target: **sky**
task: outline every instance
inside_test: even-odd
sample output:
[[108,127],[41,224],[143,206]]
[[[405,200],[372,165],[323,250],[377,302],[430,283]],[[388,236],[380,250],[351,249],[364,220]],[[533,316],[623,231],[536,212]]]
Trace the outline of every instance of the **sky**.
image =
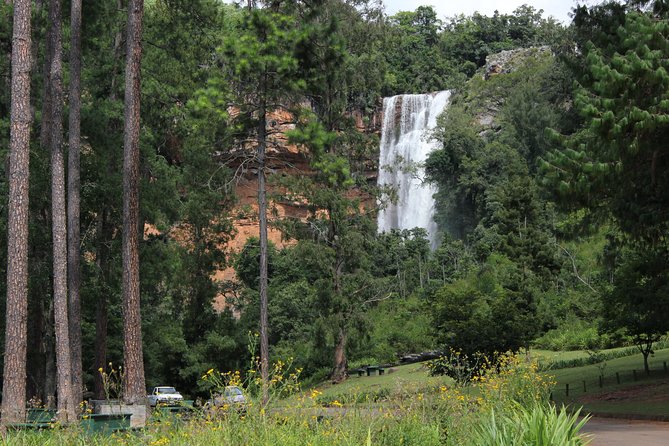
[[576,4],[576,0],[461,0],[457,1],[451,0],[383,0],[386,7],[386,14],[392,15],[399,11],[414,11],[418,6],[425,5],[434,7],[440,19],[461,14],[470,15],[477,11],[484,15],[491,16],[496,9],[501,13],[512,13],[514,9],[521,5],[526,4],[533,6],[536,10],[544,9],[544,17],[551,16],[565,24],[569,24],[571,20],[568,15],[572,8]]

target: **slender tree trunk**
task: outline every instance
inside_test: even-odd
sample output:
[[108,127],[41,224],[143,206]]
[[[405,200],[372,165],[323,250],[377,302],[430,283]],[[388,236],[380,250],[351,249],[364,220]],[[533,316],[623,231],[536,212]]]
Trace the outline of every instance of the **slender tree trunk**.
[[[94,361],[94,394],[97,399],[105,399],[105,392],[100,369],[106,370],[107,331],[108,321],[107,301],[108,302],[106,286],[98,296],[96,311],[95,356]],[[97,243],[96,264],[100,277],[100,281],[106,285],[109,283],[109,251],[105,245],[111,237],[107,220],[108,211],[104,208],[98,212],[97,231]]]
[[46,407],[50,409],[56,409],[57,377],[56,360],[54,331],[54,314],[53,301],[49,301],[44,302],[43,313],[45,331],[43,340],[44,362],[44,397],[43,401]]
[[[5,80],[5,82],[4,86],[6,90],[7,91],[11,91],[11,76],[7,76]],[[2,19],[6,21],[8,27],[11,26],[11,18],[8,13],[7,16]],[[11,47],[10,47],[5,56],[6,56],[6,61],[11,62]],[[5,0],[5,4],[7,5],[11,5],[12,4],[12,0]]]
[[[108,293],[111,276],[109,260],[110,256],[107,244],[112,242],[113,237],[111,224],[109,220],[110,209],[104,202],[102,208],[98,211],[96,261],[101,282],[105,285],[104,291],[97,296],[96,314],[95,353],[94,360],[94,392],[97,399],[105,399],[105,394],[100,369],[105,369],[107,364],[106,356],[107,350],[108,308]],[[117,83],[118,73],[121,62],[123,34],[119,29],[113,37],[113,58],[112,62],[109,100],[113,103],[117,100]],[[116,172],[114,157],[110,157],[107,168],[108,175],[112,177]],[[116,133],[120,127],[120,121],[113,120],[107,130],[111,133]],[[117,0],[117,10],[123,9],[123,1]]]
[[67,239],[68,249],[68,273],[69,311],[72,375],[72,396],[77,405],[83,400],[81,328],[80,273],[80,125],[81,91],[81,0],[71,0],[71,24],[70,63],[69,118],[68,182],[67,223],[68,235]]
[[69,339],[67,277],[67,233],[66,210],[65,173],[63,138],[62,32],[61,0],[50,0],[49,11],[49,32],[53,39],[51,43],[53,52],[48,77],[51,84],[48,90],[51,94],[50,101],[51,115],[48,139],[51,152],[52,229],[53,249],[53,276],[54,320],[56,345],[58,420],[62,423],[74,422],[76,412],[72,392],[70,341]]
[[[107,363],[108,303],[108,290],[111,289],[110,283],[111,279],[110,264],[110,249],[107,244],[111,244],[113,238],[109,207],[103,203],[103,207],[98,211],[97,234],[97,246],[96,261],[101,281],[105,286],[104,291],[98,295],[96,311],[96,323],[94,369],[94,392],[97,399],[105,399],[105,393],[100,369],[106,369]],[[123,34],[119,29],[115,34],[113,40],[113,59],[112,64],[109,100],[113,103],[117,100],[117,81],[121,62]],[[114,176],[117,170],[114,157],[110,157],[107,166],[108,176]],[[120,121],[113,120],[107,131],[116,133],[120,127]],[[117,0],[117,10],[123,9],[123,1]]]
[[258,170],[258,195],[259,217],[260,261],[259,283],[260,301],[260,348],[262,391],[262,402],[265,406],[269,399],[268,389],[269,377],[268,320],[268,245],[267,222],[267,203],[265,179],[265,172],[266,162],[265,158],[266,146],[266,109],[263,103],[259,113],[260,117],[258,125],[258,146],[257,150]]
[[[334,366],[332,376],[333,382],[338,383],[343,382],[346,378],[347,362],[346,347],[347,343],[346,316],[340,309],[340,314],[337,315],[340,317],[334,356]],[[337,227],[331,219],[331,224],[330,235],[331,243],[335,248],[336,256],[335,261],[333,291],[338,301],[342,301],[341,297],[342,289],[342,278],[344,263],[342,256],[340,247],[337,241]],[[329,214],[332,215],[332,210]]]
[[[44,385],[45,383],[44,354],[44,344],[46,324],[44,312],[44,307],[45,299],[30,299],[29,295],[28,306],[28,318],[32,323],[28,335],[27,362],[27,398],[38,400],[44,403],[45,399]],[[28,258],[34,258],[31,252]]]
[[641,351],[643,356],[644,366],[644,370],[647,375],[650,374],[650,369],[648,360],[649,356],[652,351],[652,347],[653,343],[651,342],[647,342],[645,343],[641,343],[639,347]]
[[[42,109],[40,127],[40,146],[45,149],[50,146],[50,138],[52,133],[53,111],[53,94],[52,90],[53,83],[51,79],[53,59],[55,55],[55,41],[56,39],[54,26],[50,24],[47,29],[44,47],[45,54],[44,56]],[[51,4],[52,0],[49,0],[49,5],[48,10],[49,20],[51,20]],[[40,4],[37,8],[41,9]]]
[[108,324],[107,295],[101,294],[98,300],[98,304],[96,308],[96,341],[95,345],[94,372],[94,390],[95,398],[100,399],[105,399],[105,394],[104,385],[100,369],[106,370],[107,330]]
[[649,352],[644,352],[643,356],[644,362],[644,369],[646,373],[646,374],[650,374],[649,361],[648,363]]
[[128,6],[127,47],[126,62],[125,87],[123,183],[123,318],[125,375],[124,380],[124,400],[129,403],[146,404],[146,395],[142,348],[139,270],[139,163],[140,111],[140,82],[142,19],[143,13],[143,0],[130,0]]
[[23,422],[25,415],[26,389],[28,267],[29,170],[29,150],[31,119],[30,98],[31,38],[31,0],[15,0],[13,18],[10,150],[9,192],[8,209],[8,246],[6,324],[2,406],[2,422],[3,428],[10,423]]

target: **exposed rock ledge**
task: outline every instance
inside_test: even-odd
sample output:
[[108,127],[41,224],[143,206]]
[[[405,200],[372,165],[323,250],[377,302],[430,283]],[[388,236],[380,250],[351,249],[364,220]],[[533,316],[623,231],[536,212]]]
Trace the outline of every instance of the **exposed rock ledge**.
[[502,74],[507,74],[514,71],[531,57],[552,53],[550,47],[546,46],[540,46],[538,47],[521,48],[510,50],[502,51],[498,53],[487,56],[485,68],[483,76],[486,80],[495,75]]

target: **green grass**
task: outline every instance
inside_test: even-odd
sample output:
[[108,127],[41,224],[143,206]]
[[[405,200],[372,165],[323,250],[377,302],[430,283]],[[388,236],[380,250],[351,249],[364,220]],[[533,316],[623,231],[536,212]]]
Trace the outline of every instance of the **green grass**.
[[[552,370],[547,373],[555,377],[556,384],[553,396],[556,401],[577,406],[582,404],[587,411],[616,414],[654,416],[652,415],[669,416],[669,374],[664,372],[663,361],[669,362],[669,349],[661,349],[648,359],[652,374],[646,377],[643,367],[643,356],[639,354],[608,360],[603,363],[571,368]],[[603,374],[603,388],[599,387],[600,369]],[[566,384],[569,384],[569,396],[566,395]],[[617,384],[616,373],[618,373],[621,383]],[[636,382],[632,371],[636,370]],[[657,397],[666,394],[667,398]],[[583,381],[585,381],[585,393],[583,387]]]
[[[546,373],[555,377],[556,384],[553,395],[556,402],[579,406],[583,405],[587,411],[606,413],[651,415],[669,416],[669,402],[661,401],[651,401],[638,388],[648,387],[664,380],[669,381],[669,374],[663,373],[663,361],[669,362],[669,348],[657,351],[648,361],[654,373],[648,378],[643,371],[643,356],[639,354],[608,360],[603,363],[577,367],[550,370]],[[424,362],[394,367],[395,371],[389,374],[358,377],[357,375],[351,377],[343,383],[335,385],[326,382],[314,388],[322,392],[318,400],[326,405],[336,400],[346,405],[363,401],[374,402],[422,393],[429,394],[443,385],[451,386],[453,381],[446,377],[430,377]],[[554,352],[545,350],[532,350],[530,355],[544,364],[582,359],[587,359],[590,355],[585,351]],[[603,399],[605,394],[634,388],[636,396],[613,397],[607,400]],[[602,350],[603,354],[614,355],[630,351],[628,347],[614,349]],[[600,366],[605,364],[601,369],[604,374],[603,389],[599,388]],[[565,396],[565,383],[570,383],[570,396]],[[638,382],[633,380],[632,370],[636,370]],[[619,373],[621,384],[617,384],[615,373]],[[586,393],[583,392],[583,380],[586,380]],[[669,386],[660,394],[669,394]]]
[[[124,444],[130,446],[207,446],[221,444],[250,445],[361,445],[480,446],[475,433],[496,431],[499,421],[509,420],[516,432],[544,434],[544,427],[556,425],[545,421],[557,414],[540,395],[546,395],[545,382],[523,358],[514,357],[499,370],[491,369],[479,395],[469,395],[473,387],[459,388],[443,377],[430,377],[423,363],[398,367],[382,376],[353,377],[341,385],[325,384],[317,393],[315,388],[294,396],[292,406],[278,399],[265,408],[252,398],[245,414],[198,409],[186,419],[175,420],[162,418],[153,422],[143,430],[126,434],[89,436],[76,426],[39,432],[13,432],[0,440],[0,445],[77,445],[106,446]],[[386,398],[372,407],[366,403],[344,407],[334,404],[324,409],[312,394],[331,398],[362,393],[372,394],[383,390]],[[531,413],[524,408],[534,408]]]
[[[643,376],[643,357],[640,353],[629,356],[605,361],[605,366],[603,370],[604,375],[610,378],[614,377],[617,371],[625,381],[632,381],[632,370],[636,370],[639,377]],[[558,384],[570,383],[579,384],[584,380],[591,382],[596,382],[600,373],[600,367],[596,364],[564,369],[552,370],[548,373],[555,376]],[[653,356],[649,358],[649,364],[651,369],[658,371],[663,371],[663,361],[669,362],[669,349],[664,349],[655,352]]]
[[536,359],[541,362],[545,362],[549,363],[561,361],[568,361],[576,359],[587,358],[588,356],[587,352],[583,350],[567,351],[552,351],[548,350],[532,349],[531,352],[532,357]]
[[359,377],[357,374],[350,377],[344,382],[339,384],[323,383],[313,388],[321,392],[319,400],[325,402],[338,401],[342,403],[369,401],[374,402],[390,398],[434,392],[442,385],[452,385],[452,379],[442,376],[429,376],[425,363],[415,363],[386,369],[383,376],[376,375]]
[[[546,373],[555,376],[556,385],[552,396],[557,402],[579,406],[583,405],[586,410],[607,413],[654,415],[669,416],[669,402],[661,401],[650,401],[639,391],[635,391],[636,395],[627,395],[606,399],[604,394],[637,387],[643,388],[663,380],[669,381],[669,375],[663,372],[663,361],[669,362],[669,349],[665,348],[657,351],[649,360],[650,368],[656,371],[648,378],[643,371],[643,356],[639,353],[608,360],[602,363],[576,367],[552,369]],[[318,400],[325,405],[335,401],[345,404],[364,402],[380,402],[400,396],[408,396],[420,393],[429,394],[443,385],[451,386],[453,381],[445,377],[430,377],[424,363],[396,366],[393,373],[377,376],[364,377],[353,376],[343,383],[335,385],[326,382],[314,388],[323,393]],[[571,361],[590,358],[587,351],[576,351],[556,352],[544,350],[531,350],[531,356],[549,368],[551,364],[561,365]],[[634,351],[628,347],[602,350],[602,354],[612,356]],[[604,373],[603,388],[599,388],[600,369]],[[566,398],[564,386],[570,383],[570,395]],[[633,380],[632,370],[636,370],[638,382]],[[617,385],[616,372],[620,375],[621,384]],[[583,380],[586,380],[586,393],[583,392]],[[669,394],[669,387],[661,394]],[[468,391],[476,393],[475,388]]]
[[[391,374],[389,368],[383,376],[376,375],[359,377],[355,374],[341,384],[322,383],[313,387],[321,392],[323,397],[328,398],[363,392],[372,393],[377,392],[394,394],[398,392],[420,393],[430,389],[435,389],[442,385],[452,385],[452,380],[446,377],[436,376],[429,376],[425,362],[396,366]],[[569,382],[574,386],[581,383],[583,379],[596,384],[600,373],[597,364],[587,366],[552,370],[548,373],[557,377],[559,383],[564,387],[564,383]],[[643,362],[641,354],[635,354],[631,356],[606,361],[605,375],[614,377],[616,371],[630,375],[626,380],[631,381],[631,370],[636,368],[641,379]],[[544,364],[582,359],[586,359],[590,356],[585,350],[558,352],[543,350],[530,350],[531,357]],[[669,349],[658,350],[650,360],[651,368],[662,369],[662,361],[669,361]],[[629,347],[614,348],[600,351],[608,355],[622,353],[629,351]]]

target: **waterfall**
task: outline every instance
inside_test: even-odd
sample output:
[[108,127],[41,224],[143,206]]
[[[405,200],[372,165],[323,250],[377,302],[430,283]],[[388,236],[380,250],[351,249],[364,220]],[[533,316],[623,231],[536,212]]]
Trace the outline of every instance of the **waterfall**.
[[383,108],[383,121],[380,151],[378,181],[379,186],[388,185],[393,186],[397,192],[398,199],[397,203],[390,203],[378,214],[378,231],[382,232],[394,229],[411,229],[415,227],[426,228],[430,242],[434,249],[437,243],[437,226],[433,219],[435,205],[433,197],[437,188],[424,182],[424,170],[422,166],[428,155],[435,147],[436,143],[429,138],[429,131],[436,127],[436,120],[448,104],[451,91],[443,91],[438,93],[415,95],[400,95],[384,99]]

